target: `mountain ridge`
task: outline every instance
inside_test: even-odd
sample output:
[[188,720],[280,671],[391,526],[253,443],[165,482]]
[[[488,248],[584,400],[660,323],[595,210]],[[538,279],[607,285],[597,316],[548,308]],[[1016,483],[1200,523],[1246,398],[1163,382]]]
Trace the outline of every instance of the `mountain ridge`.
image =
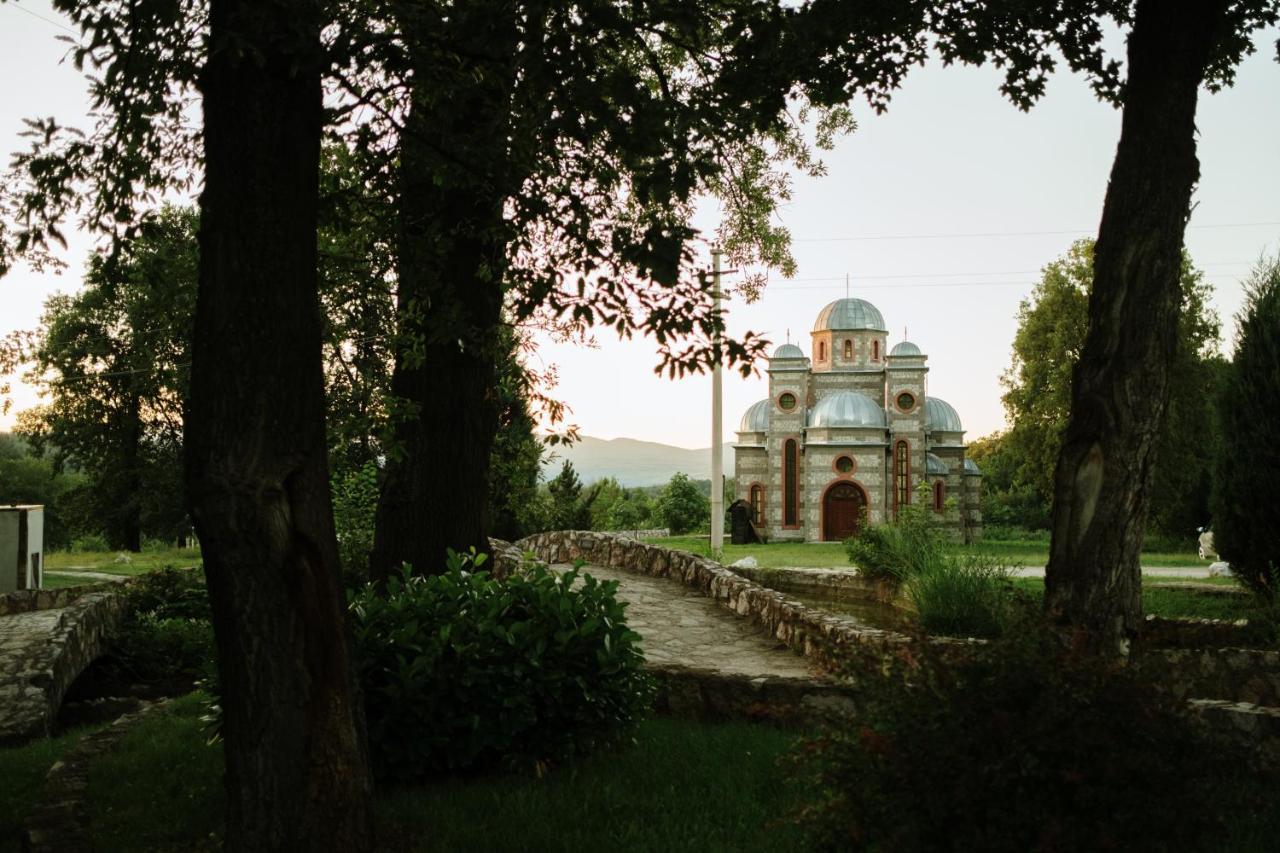
[[[660,485],[666,483],[676,472],[683,472],[693,479],[710,480],[711,448],[689,449],[652,441],[624,437],[605,439],[584,435],[572,446],[559,445],[549,448],[551,458],[543,462],[544,477],[554,477],[566,459],[571,462],[584,484],[611,477],[628,487]],[[726,478],[733,475],[733,445],[726,442],[724,449],[724,471]]]

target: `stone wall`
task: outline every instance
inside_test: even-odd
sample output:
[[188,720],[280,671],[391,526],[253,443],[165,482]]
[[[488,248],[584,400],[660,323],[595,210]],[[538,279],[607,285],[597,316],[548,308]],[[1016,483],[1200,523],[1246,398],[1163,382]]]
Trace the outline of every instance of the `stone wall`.
[[[645,544],[605,533],[582,531],[555,531],[535,535],[514,543],[517,548],[549,564],[566,563],[578,560],[652,576],[671,578],[699,591],[724,607],[759,624],[773,637],[791,649],[824,665],[831,665],[841,658],[841,650],[858,646],[895,647],[911,641],[904,635],[868,626],[852,618],[808,607],[782,593],[762,586],[711,560],[688,553]],[[956,641],[938,639],[939,644],[955,645]]]
[[78,586],[55,589],[23,590],[0,595],[0,617],[20,613],[66,607],[80,597],[91,591],[94,587]]

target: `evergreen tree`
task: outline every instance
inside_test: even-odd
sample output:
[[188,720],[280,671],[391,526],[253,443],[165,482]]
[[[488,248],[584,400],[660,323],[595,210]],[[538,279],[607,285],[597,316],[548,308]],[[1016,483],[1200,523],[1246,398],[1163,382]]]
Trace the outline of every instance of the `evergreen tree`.
[[566,459],[559,473],[548,485],[550,500],[550,511],[549,528],[555,530],[576,530],[591,529],[591,508],[596,492],[592,490],[583,495],[583,486],[571,462]]
[[1217,456],[1213,506],[1215,546],[1222,558],[1230,563],[1233,573],[1252,589],[1272,600],[1280,574],[1280,506],[1270,495],[1280,469],[1280,343],[1280,256],[1262,264],[1247,283],[1247,301],[1239,320],[1239,335],[1234,359],[1227,369],[1220,402],[1221,439]]

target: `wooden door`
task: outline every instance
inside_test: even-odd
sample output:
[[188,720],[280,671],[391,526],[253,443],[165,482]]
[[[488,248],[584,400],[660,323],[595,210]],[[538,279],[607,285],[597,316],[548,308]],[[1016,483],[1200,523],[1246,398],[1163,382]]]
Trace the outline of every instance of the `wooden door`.
[[823,539],[827,541],[842,541],[857,534],[867,500],[862,490],[853,483],[838,483],[828,490],[824,499],[823,510]]

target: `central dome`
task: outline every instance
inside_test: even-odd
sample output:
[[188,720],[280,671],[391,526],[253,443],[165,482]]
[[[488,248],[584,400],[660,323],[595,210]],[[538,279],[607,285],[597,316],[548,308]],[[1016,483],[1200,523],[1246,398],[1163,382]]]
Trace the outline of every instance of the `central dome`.
[[887,425],[883,408],[864,395],[853,391],[837,391],[822,398],[809,412],[808,427],[868,427],[883,428]]
[[884,320],[879,310],[869,302],[856,298],[845,298],[834,301],[823,308],[818,314],[813,331],[818,332],[827,331],[864,330],[887,331]]

